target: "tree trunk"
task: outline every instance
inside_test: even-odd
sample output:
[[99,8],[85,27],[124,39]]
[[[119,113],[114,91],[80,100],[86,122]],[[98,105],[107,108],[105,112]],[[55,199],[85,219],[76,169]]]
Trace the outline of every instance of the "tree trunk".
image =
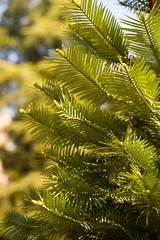
[[155,1],[156,0],[149,0],[149,5],[151,10],[154,6],[155,2]]

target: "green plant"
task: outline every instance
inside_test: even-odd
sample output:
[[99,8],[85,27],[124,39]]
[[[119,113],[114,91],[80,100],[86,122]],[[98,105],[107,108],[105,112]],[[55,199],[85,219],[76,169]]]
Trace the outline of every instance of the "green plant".
[[48,147],[49,151],[42,151],[42,160],[45,165],[42,175],[45,179],[44,193],[32,189],[27,201],[27,210],[31,215],[27,217],[15,212],[9,213],[2,227],[9,239],[81,239],[85,240],[92,239],[149,239],[160,239],[160,175],[159,145],[160,122],[159,84],[160,48],[160,17],[159,8],[155,6],[149,14],[137,11],[137,19],[129,18],[123,21],[127,26],[124,33],[114,17],[109,10],[104,8],[102,4],[98,6],[96,0],[72,0],[65,9],[68,15],[66,20],[70,29],[68,43],[62,49],[55,52],[56,57],[50,58],[50,76],[43,82],[42,86],[35,84],[40,93],[46,95],[46,102],[42,105],[32,103],[25,110],[21,109],[27,125],[36,139]]

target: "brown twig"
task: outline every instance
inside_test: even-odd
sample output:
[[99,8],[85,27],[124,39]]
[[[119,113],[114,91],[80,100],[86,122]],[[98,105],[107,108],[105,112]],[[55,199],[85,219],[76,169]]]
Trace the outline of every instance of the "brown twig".
[[155,0],[149,0],[149,4],[151,11],[152,9],[153,8],[155,4]]

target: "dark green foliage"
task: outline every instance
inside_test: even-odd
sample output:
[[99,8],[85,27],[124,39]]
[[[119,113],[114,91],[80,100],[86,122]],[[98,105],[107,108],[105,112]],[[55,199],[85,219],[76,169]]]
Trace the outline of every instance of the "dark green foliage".
[[94,239],[117,239],[151,240],[160,239],[160,171],[159,148],[160,118],[159,87],[160,33],[159,8],[153,9],[149,15],[137,11],[138,19],[124,20],[128,33],[124,33],[110,12],[101,5],[97,6],[97,1],[83,0],[81,2],[72,0],[64,10],[69,16],[65,18],[71,29],[67,46],[61,50],[57,50],[54,57],[49,60],[50,76],[43,82],[42,86],[35,84],[36,89],[46,96],[46,103],[42,104],[32,103],[25,110],[21,109],[28,128],[37,140],[44,143],[48,150],[42,152],[42,161],[45,167],[42,175],[45,179],[45,188],[43,192],[32,190],[27,200],[27,211],[31,213],[31,218],[26,218],[16,213],[9,215],[3,225],[6,233],[17,239],[71,239],[83,240]]
[[[133,11],[137,10],[137,6],[141,11],[145,11],[150,12],[149,0],[118,0],[119,3],[123,6],[127,7],[131,10]],[[158,6],[160,3],[160,1],[159,0],[155,0],[155,2]]]

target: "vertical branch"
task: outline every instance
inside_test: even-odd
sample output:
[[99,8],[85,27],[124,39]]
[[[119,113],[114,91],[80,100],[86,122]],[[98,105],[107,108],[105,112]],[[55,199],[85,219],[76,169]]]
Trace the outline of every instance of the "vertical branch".
[[153,8],[155,4],[155,0],[149,0],[149,4],[151,11],[152,9]]

